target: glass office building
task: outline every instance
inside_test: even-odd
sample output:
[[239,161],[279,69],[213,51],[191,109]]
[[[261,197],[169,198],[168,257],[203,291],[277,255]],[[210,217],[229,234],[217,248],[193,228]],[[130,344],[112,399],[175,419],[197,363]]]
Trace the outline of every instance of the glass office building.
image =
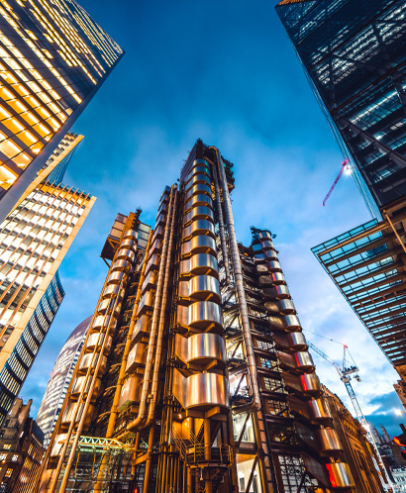
[[57,272],[46,290],[29,321],[6,361],[0,373],[0,423],[3,423],[17,396],[25,380],[46,335],[59,308],[65,294],[62,287],[58,272]]
[[43,0],[1,0],[0,5],[0,199],[1,208],[0,223],[5,218],[55,148],[90,100],[123,54],[121,48],[90,17],[74,0],[55,0],[51,2]]
[[387,223],[374,220],[313,248],[312,250],[372,336],[401,375],[406,378],[406,340],[404,336],[406,332],[406,279],[403,260],[404,252],[391,228]]
[[403,266],[406,259],[405,235],[406,227],[406,33],[406,2],[393,0],[316,0],[312,1],[282,0],[275,8],[294,46],[318,101],[325,114],[346,158],[352,163],[353,174],[370,212],[377,221],[369,222],[316,247],[312,250],[372,336],[402,377],[401,385],[406,385],[406,347],[404,343],[406,312],[405,298],[406,274]]
[[37,181],[47,176],[44,180],[31,191],[27,190],[18,202],[14,210],[0,226],[0,424],[18,394],[60,304],[64,295],[57,271],[64,257],[95,201],[91,195],[60,182],[66,161],[81,138],[68,133],[37,176]]
[[375,217],[379,217],[376,206],[383,208],[406,194],[406,122],[405,111],[406,93],[406,26],[404,20],[406,12],[406,2],[393,0],[328,0],[306,1],[283,0],[275,7],[292,42],[320,104],[328,117],[345,155],[356,167],[356,171],[362,175],[361,186],[365,198]]
[[88,327],[92,317],[89,317],[76,327],[67,340],[61,350],[58,356],[54,366],[41,403],[36,420],[44,434],[44,446],[47,447],[49,443],[51,435],[62,407],[64,400],[67,391],[73,374],[74,368],[80,353]]

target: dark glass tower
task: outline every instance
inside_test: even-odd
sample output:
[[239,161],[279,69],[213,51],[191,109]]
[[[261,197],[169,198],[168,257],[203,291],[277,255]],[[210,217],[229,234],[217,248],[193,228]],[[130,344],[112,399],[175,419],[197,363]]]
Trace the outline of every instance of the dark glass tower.
[[406,2],[393,0],[318,0],[308,1],[283,0],[275,7],[293,44],[320,105],[324,111],[346,158],[350,161],[355,179],[375,220],[367,223],[313,248],[315,254],[372,336],[401,376],[399,391],[406,391],[406,274],[404,266],[406,261],[406,106],[406,24],[404,20],[406,12]]
[[328,0],[306,1],[282,0],[275,8],[294,46],[321,105],[325,110],[345,155],[354,163],[362,178],[358,182],[370,208],[376,214],[376,207],[371,198],[369,192],[380,209],[406,195],[406,115],[405,111],[406,65],[406,26],[404,20],[406,2],[393,0]]

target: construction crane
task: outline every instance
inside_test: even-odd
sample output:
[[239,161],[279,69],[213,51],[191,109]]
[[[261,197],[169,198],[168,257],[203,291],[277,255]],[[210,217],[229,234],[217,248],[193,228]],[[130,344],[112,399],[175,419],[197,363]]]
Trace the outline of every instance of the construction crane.
[[307,341],[308,346],[324,359],[335,367],[340,378],[344,384],[353,406],[357,418],[364,428],[366,432],[367,438],[374,450],[379,462],[379,467],[376,463],[373,456],[372,457],[383,487],[386,490],[392,489],[392,485],[385,468],[379,451],[369,425],[364,415],[351,383],[352,378],[359,382],[361,381],[359,374],[359,369],[355,363],[350,353],[347,345],[343,344],[343,358],[342,365],[333,360],[319,348],[309,341]]
[[348,162],[349,162],[348,159],[345,159],[342,163],[340,171],[334,182],[324,200],[322,205],[325,206],[327,201],[331,195],[335,188],[341,176],[346,169],[349,169]]

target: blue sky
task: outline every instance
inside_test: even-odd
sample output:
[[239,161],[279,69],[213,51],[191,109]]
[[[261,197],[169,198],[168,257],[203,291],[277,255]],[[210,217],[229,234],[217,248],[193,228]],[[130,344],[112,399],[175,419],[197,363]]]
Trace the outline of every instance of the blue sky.
[[[401,407],[392,386],[398,376],[311,253],[311,247],[371,219],[351,177],[343,176],[325,208],[321,204],[340,168],[342,156],[302,71],[300,64],[275,12],[272,0],[222,0],[156,0],[148,2],[140,0],[78,0],[92,16],[127,52],[73,128],[85,137],[71,161],[64,181],[95,195],[98,200],[60,269],[66,297],[21,393],[24,398],[34,398],[33,410],[35,415],[58,352],[72,330],[93,311],[107,270],[99,255],[116,213],[126,214],[141,205],[144,221],[153,224],[160,195],[164,186],[177,180],[181,166],[197,138],[219,147],[223,155],[235,164],[236,190],[232,193],[238,241],[250,243],[250,226],[269,228],[278,235],[275,242],[306,336],[334,359],[342,358],[342,347],[314,334],[346,343],[361,370],[362,383],[353,384],[365,413],[375,425],[384,424],[392,435],[399,431],[393,409]],[[350,406],[344,388],[333,367],[316,355],[317,370],[323,382]]]

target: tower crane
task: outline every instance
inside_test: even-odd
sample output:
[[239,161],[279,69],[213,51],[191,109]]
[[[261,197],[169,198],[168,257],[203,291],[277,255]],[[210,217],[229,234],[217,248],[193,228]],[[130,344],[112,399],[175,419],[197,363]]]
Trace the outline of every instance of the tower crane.
[[325,206],[327,201],[331,195],[335,188],[341,176],[346,169],[349,169],[347,165],[348,165],[348,159],[345,159],[342,163],[340,171],[337,176],[334,182],[324,200],[322,205]]
[[369,425],[364,415],[351,383],[352,378],[359,382],[361,381],[359,374],[359,369],[355,363],[350,353],[347,345],[343,344],[343,356],[342,365],[341,365],[332,359],[319,348],[309,341],[307,341],[309,348],[313,349],[316,353],[335,367],[339,376],[339,377],[344,384],[353,406],[357,418],[364,428],[365,429],[367,438],[374,450],[379,462],[379,467],[376,463],[373,456],[372,457],[374,463],[382,484],[385,490],[392,488],[392,485],[385,468],[379,451]]

